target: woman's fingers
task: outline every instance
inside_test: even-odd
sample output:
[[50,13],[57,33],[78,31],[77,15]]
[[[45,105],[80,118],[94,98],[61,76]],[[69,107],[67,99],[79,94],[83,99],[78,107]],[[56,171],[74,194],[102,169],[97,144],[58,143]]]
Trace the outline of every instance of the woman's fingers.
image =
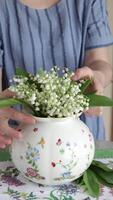
[[[9,119],[11,119],[19,121],[25,123],[35,124],[36,122],[36,118],[32,116],[25,114],[16,110],[12,108],[1,108],[0,111],[0,148],[2,149],[6,147],[7,145],[11,144],[13,139],[16,138],[20,138],[22,137],[22,133],[21,132],[16,130],[16,129],[11,128],[8,123]],[[4,90],[0,95],[0,98],[8,97],[12,97],[15,96],[15,93],[11,92],[7,89],[8,90]]]
[[11,144],[12,140],[8,138],[5,138],[0,131],[0,148],[5,148],[6,146]]
[[88,109],[86,112],[83,112],[88,116],[101,116],[103,113],[103,108],[101,107],[96,107]]
[[103,91],[103,87],[100,80],[99,74],[98,72],[93,70],[90,68],[86,66],[83,67],[76,70],[74,75],[72,76],[72,80],[76,80],[75,81],[88,78],[91,79],[92,79],[92,85],[90,85],[90,90],[97,91],[97,92],[99,91]]
[[72,80],[76,80],[75,81],[83,79],[90,78],[90,79],[94,78],[94,75],[93,70],[86,66],[83,67],[76,70],[74,75],[72,76]]
[[[92,79],[92,84],[90,84],[86,90],[87,93],[96,92],[96,94],[101,95],[103,94],[103,90],[104,90],[102,83],[101,85],[100,77],[98,72],[93,70],[90,68],[86,66],[83,67],[76,70],[74,75],[72,76],[72,80],[76,80],[74,81],[85,79],[87,78]],[[91,116],[98,116],[102,115],[103,111],[102,107],[92,107],[88,109],[85,113],[86,115]]]
[[5,90],[0,93],[0,98],[8,97],[12,97],[16,95],[16,93],[12,92],[8,89]]
[[36,119],[32,116],[27,115],[21,112],[19,112],[11,108],[4,108],[0,109],[0,148],[4,148],[8,145],[11,144],[12,140],[15,138],[20,139],[18,138],[22,138],[22,133],[19,131],[9,126],[8,122],[10,118],[11,119],[15,120],[25,123],[29,123],[33,124],[36,123]]
[[4,118],[16,120],[21,122],[35,124],[36,122],[36,120],[33,116],[27,115],[21,112],[14,110],[16,109],[8,108],[2,108],[4,109],[0,109],[0,118]]
[[[0,110],[0,120],[3,116],[4,119],[4,117],[6,118],[15,120],[26,123],[30,123],[32,124],[36,123],[36,119],[34,117],[23,113],[15,110],[11,108],[3,108],[1,109]],[[16,93],[12,92],[8,89],[4,90],[1,94],[0,92],[0,98],[8,97],[12,97],[16,95]]]
[[22,138],[22,133],[21,132],[16,130],[17,129],[12,128],[7,124],[9,123],[3,123],[0,128],[1,128],[1,130],[4,134],[5,135],[13,139],[14,138]]
[[95,91],[98,91],[95,93],[102,95],[104,90],[104,89],[102,85],[98,79],[94,79],[93,82],[93,87]]
[[0,149],[2,149],[6,148],[6,144],[3,142],[1,136],[0,139]]

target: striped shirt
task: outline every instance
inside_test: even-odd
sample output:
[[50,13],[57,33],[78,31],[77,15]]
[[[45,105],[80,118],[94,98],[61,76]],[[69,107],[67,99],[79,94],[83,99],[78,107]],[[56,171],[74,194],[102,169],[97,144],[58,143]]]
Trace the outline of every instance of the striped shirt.
[[[34,9],[29,7],[22,4],[20,0],[0,0],[0,65],[3,69],[3,81],[4,87],[11,85],[9,81],[13,76],[15,72],[15,68],[18,66],[34,74],[35,74],[40,67],[42,67],[48,71],[52,66],[57,65],[61,67],[67,67],[73,70],[79,67],[82,67],[84,63],[84,59],[85,51],[90,49],[107,46],[113,44],[113,38],[109,27],[107,11],[106,10],[106,0],[61,0],[54,5],[46,9]],[[89,127],[97,139],[104,139],[104,130],[103,119],[100,117],[87,117],[83,114],[81,118]]]

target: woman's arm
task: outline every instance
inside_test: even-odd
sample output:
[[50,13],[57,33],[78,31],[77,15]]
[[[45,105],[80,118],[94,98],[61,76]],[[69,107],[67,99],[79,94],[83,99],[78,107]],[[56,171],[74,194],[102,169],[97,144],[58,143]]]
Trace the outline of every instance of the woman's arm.
[[[99,94],[102,95],[103,93],[104,88],[112,81],[113,72],[112,71],[112,67],[108,60],[107,52],[107,48],[98,48],[96,49],[90,50],[86,52],[84,65],[82,68],[78,68],[75,73],[75,75],[71,78],[74,80],[78,80],[86,78],[86,77],[93,78],[92,86],[91,86],[88,88],[90,92],[96,91],[98,95]],[[90,108],[86,113],[89,115],[98,115],[102,114],[102,109],[98,107],[94,108]]]
[[97,49],[90,50],[86,52],[85,56],[85,60],[84,65],[87,66],[95,72],[103,87],[103,88],[107,86],[112,81],[113,77],[113,70],[111,64],[109,63],[108,54],[108,48],[95,48]]
[[[74,76],[73,77],[74,81],[75,80],[83,79],[87,77],[95,79],[94,80],[94,84],[96,81],[96,83],[98,82],[103,89],[112,81],[113,74],[113,70],[108,58],[107,53],[107,48],[96,48],[98,49],[93,49],[86,52],[85,56],[84,65],[82,68],[78,68],[76,71]],[[97,89],[98,91],[98,88]]]

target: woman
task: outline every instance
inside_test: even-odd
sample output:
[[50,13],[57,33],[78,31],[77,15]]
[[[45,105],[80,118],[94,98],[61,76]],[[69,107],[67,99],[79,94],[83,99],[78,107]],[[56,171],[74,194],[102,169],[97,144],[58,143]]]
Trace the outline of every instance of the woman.
[[[112,68],[108,61],[107,52],[107,46],[113,44],[113,39],[109,27],[106,9],[105,0],[0,0],[0,55],[1,77],[3,80],[3,86],[5,90],[10,84],[10,80],[14,75],[16,66],[19,66],[31,73],[36,73],[38,68],[42,67],[47,70],[56,65],[63,67],[68,67],[75,71],[75,75],[72,77],[75,81],[87,77],[94,78],[94,82],[92,88],[89,89],[93,91],[95,90],[100,94],[102,94],[103,90],[110,82],[112,78]],[[31,116],[28,116],[13,109],[10,108],[0,109],[0,148],[4,148],[11,143],[12,139],[16,137],[18,138],[23,135],[9,126],[8,123],[9,118],[22,122],[23,121],[27,123],[35,123],[35,119]],[[87,111],[81,118],[89,127],[93,133],[96,139],[104,139],[104,127],[102,118],[99,116],[102,110],[95,108]],[[12,94],[6,90],[0,94],[2,96],[11,96]],[[7,138],[3,135],[7,133]]]

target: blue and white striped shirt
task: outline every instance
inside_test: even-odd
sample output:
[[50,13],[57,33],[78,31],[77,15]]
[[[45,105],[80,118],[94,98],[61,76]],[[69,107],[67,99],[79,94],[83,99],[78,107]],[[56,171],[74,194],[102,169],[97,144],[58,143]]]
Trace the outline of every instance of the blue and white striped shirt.
[[[111,34],[109,26],[105,0],[61,0],[56,4],[46,9],[34,9],[29,7],[22,4],[20,0],[0,0],[0,66],[3,67],[3,82],[7,82],[5,87],[9,85],[9,81],[13,76],[15,72],[15,68],[18,66],[30,72],[35,74],[37,72],[38,68],[42,67],[47,70],[51,68],[52,66],[57,65],[62,67],[66,66],[74,70],[79,67],[82,67],[84,63],[84,59],[85,51],[89,49],[107,46],[113,44],[113,38]],[[87,117],[84,115],[82,115],[82,119],[89,127],[97,139],[104,139],[104,127],[102,118],[98,117]]]

